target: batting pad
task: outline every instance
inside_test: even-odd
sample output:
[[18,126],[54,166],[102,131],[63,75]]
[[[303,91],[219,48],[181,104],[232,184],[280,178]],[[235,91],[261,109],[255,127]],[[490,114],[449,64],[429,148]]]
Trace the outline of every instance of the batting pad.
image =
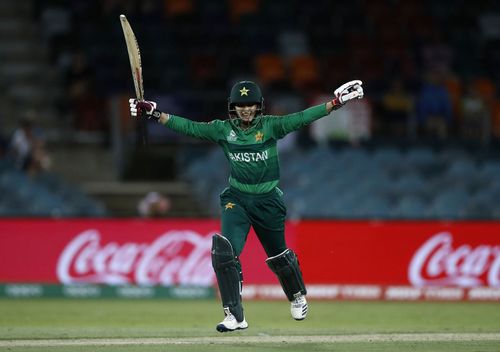
[[304,295],[307,293],[300,269],[298,260],[296,254],[291,249],[287,249],[282,253],[276,256],[267,258],[266,262],[270,269],[276,274],[285,293],[289,301],[294,301],[296,293],[300,293]]
[[215,234],[212,239],[212,265],[215,271],[221,296],[223,307],[229,307],[231,312],[239,322],[243,321],[244,317],[241,301],[241,272],[239,268],[241,267],[237,258],[235,257],[233,249],[228,239],[221,235]]

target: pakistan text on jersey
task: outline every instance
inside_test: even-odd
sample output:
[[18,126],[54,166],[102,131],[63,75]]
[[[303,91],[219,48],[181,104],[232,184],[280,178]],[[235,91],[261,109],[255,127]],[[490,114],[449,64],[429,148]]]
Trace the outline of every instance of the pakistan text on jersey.
[[268,159],[268,150],[266,150],[262,152],[248,152],[232,153],[230,152],[228,153],[229,157],[232,161],[249,162],[259,161]]

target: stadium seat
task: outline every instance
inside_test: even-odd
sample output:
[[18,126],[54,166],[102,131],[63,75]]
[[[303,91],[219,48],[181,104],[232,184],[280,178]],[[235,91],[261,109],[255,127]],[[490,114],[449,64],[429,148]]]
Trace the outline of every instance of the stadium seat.
[[420,169],[424,169],[429,167],[433,167],[436,162],[437,162],[436,157],[432,149],[425,147],[416,147],[408,150],[404,158],[406,163]]
[[445,79],[444,84],[450,96],[452,102],[453,110],[456,116],[460,116],[460,106],[461,100],[463,93],[463,87],[461,81],[459,77],[452,77]]
[[310,55],[310,50],[308,40],[304,32],[295,30],[285,30],[280,32],[277,39],[278,41],[278,46],[280,55],[286,60],[289,61],[296,57],[301,57]]
[[448,189],[437,195],[433,200],[429,209],[427,213],[430,217],[437,219],[460,219],[465,215],[466,211],[466,207],[468,200],[468,195],[466,191],[462,189]]
[[357,216],[354,211],[355,208],[362,200],[359,195],[349,194],[345,194],[343,195],[334,195],[331,199],[327,206],[326,204],[324,208],[328,208],[329,217],[341,219],[349,219],[356,218]]
[[258,0],[229,0],[229,12],[232,22],[238,22],[241,17],[245,15],[253,14],[257,13],[259,9],[259,5],[260,1]]
[[395,218],[408,219],[413,219],[411,220],[420,219],[425,219],[427,211],[427,206],[424,200],[417,196],[413,195],[409,195],[401,198],[395,207],[393,214]]
[[412,173],[407,175],[403,175],[393,183],[393,190],[394,194],[396,194],[400,196],[405,195],[424,196],[427,192],[428,185],[425,181],[423,177],[416,173]]
[[349,60],[350,58],[344,53],[336,53],[331,55],[327,55],[322,58],[323,75],[327,81],[332,83],[333,86],[342,84],[350,79],[348,73],[340,68],[344,67],[348,67],[350,62]]
[[191,57],[189,61],[191,77],[195,82],[208,84],[218,77],[217,71],[218,67],[217,59],[214,55],[206,54],[196,54]]
[[281,57],[276,54],[272,54],[271,53],[258,55],[255,59],[255,67],[257,76],[260,83],[264,85],[268,85],[273,83],[282,82],[286,80],[286,71],[285,64]]
[[190,14],[194,11],[194,5],[192,0],[164,0],[164,4],[165,12],[167,17],[175,17],[183,15]]
[[319,65],[316,59],[309,55],[304,55],[292,58],[290,64],[290,78],[293,86],[298,89],[301,89],[309,87],[313,87],[317,85],[319,81],[320,74],[319,69]]
[[483,163],[480,168],[480,172],[482,175],[489,176],[492,178],[498,178],[500,175],[500,161],[494,160],[488,160]]
[[479,93],[482,98],[483,98],[485,102],[489,104],[492,103],[496,93],[496,88],[494,82],[490,79],[483,77],[474,80],[472,84]]
[[281,93],[272,97],[272,101],[266,103],[266,112],[270,114],[274,114],[281,115],[292,113],[303,110],[307,107],[304,101],[304,99],[296,94],[290,93]]
[[356,218],[371,219],[387,219],[392,217],[393,215],[392,207],[390,202],[387,198],[375,196],[365,198],[355,206],[353,210],[353,214]]
[[445,177],[447,177],[450,181],[457,180],[463,180],[467,181],[468,180],[473,181],[475,176],[478,171],[478,169],[472,160],[467,159],[458,159],[452,162],[451,163],[446,171]]
[[491,128],[492,136],[497,139],[500,140],[500,99],[495,99],[492,104],[491,109]]
[[498,196],[494,194],[491,190],[487,188],[479,189],[475,194],[471,195],[470,199],[466,207],[465,214],[466,219],[473,219],[477,220],[484,219],[489,219],[493,216],[492,210],[497,202]]
[[373,153],[373,159],[380,167],[385,168],[389,168],[394,167],[401,164],[403,157],[401,150],[395,147],[382,147],[377,149]]

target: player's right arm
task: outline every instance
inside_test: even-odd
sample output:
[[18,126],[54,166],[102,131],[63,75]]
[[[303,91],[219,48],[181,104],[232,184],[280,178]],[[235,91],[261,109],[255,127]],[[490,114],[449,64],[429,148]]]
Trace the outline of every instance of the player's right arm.
[[134,99],[129,100],[131,115],[134,116],[143,116],[149,119],[153,119],[167,127],[177,132],[191,137],[217,142],[219,138],[219,132],[221,129],[219,125],[220,121],[216,120],[211,122],[197,122],[178,116],[162,112],[156,108],[157,104],[151,101],[138,101]]

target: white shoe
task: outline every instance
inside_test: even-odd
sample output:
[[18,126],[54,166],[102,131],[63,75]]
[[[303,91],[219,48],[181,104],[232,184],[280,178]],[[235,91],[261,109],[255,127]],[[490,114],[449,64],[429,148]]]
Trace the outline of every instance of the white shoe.
[[302,320],[306,318],[308,310],[308,306],[307,301],[305,296],[300,293],[298,293],[294,296],[295,298],[291,303],[291,313],[292,317],[296,320]]
[[233,331],[241,329],[246,329],[248,326],[248,324],[244,318],[242,322],[238,322],[235,317],[230,311],[228,307],[224,307],[224,311],[225,317],[223,321],[216,326],[216,330],[220,332],[224,332]]

